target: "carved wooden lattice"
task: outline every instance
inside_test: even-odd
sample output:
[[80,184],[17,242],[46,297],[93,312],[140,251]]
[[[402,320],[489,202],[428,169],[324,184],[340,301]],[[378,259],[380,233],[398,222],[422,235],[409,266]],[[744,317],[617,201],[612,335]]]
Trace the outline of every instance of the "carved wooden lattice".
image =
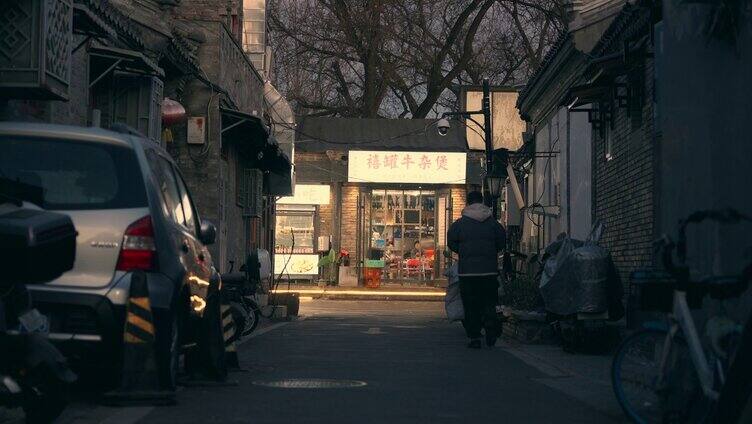
[[59,0],[46,0],[46,24],[47,28],[45,40],[46,56],[46,70],[50,75],[55,77],[67,84],[69,81],[70,65],[72,34],[71,36],[72,26],[71,5]]
[[0,88],[5,96],[13,98],[67,100],[70,76],[72,35],[72,0],[4,0],[0,9]]

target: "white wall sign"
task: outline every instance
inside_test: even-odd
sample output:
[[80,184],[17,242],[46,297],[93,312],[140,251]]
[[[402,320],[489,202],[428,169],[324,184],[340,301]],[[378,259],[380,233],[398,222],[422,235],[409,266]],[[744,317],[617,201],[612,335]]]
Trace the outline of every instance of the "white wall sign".
[[294,188],[294,195],[280,198],[276,204],[314,205],[325,205],[330,203],[330,185],[312,185],[296,184]]
[[205,124],[206,122],[204,117],[189,117],[187,124],[187,144],[204,144],[205,140],[206,125]]
[[466,184],[466,153],[444,152],[406,152],[384,151],[350,151],[348,161],[348,182],[400,183],[427,184]]
[[275,253],[274,258],[274,272],[276,276],[282,273],[284,278],[287,274],[294,275],[318,275],[318,265],[319,257],[315,254],[295,254]]

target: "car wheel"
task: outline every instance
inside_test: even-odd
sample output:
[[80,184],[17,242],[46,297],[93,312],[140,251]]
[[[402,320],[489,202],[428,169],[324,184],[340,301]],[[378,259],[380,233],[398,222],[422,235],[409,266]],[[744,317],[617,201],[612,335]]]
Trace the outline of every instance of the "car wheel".
[[179,370],[180,346],[180,319],[178,313],[173,309],[168,314],[168,316],[157,334],[156,347],[156,353],[158,366],[159,382],[162,389],[167,390],[175,390],[177,383],[177,378]]

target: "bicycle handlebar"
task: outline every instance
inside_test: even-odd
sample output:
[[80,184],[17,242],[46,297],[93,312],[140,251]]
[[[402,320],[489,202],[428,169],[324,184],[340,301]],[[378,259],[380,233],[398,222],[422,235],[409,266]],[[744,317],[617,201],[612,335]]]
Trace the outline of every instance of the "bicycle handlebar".
[[[686,264],[686,254],[687,246],[686,229],[691,224],[697,224],[707,220],[714,221],[720,223],[737,224],[744,221],[752,222],[751,218],[731,208],[726,209],[712,210],[703,210],[692,213],[686,218],[679,221],[678,230],[678,238],[675,244],[669,236],[665,235],[656,242],[657,246],[661,251],[661,259],[664,267],[670,274],[676,278],[679,283],[685,285],[689,284],[689,269]],[[752,264],[748,264],[740,274],[741,280],[748,280],[752,279]],[[675,248],[679,261],[678,265],[673,262],[673,252]]]
[[680,221],[676,248],[679,259],[682,263],[686,260],[686,250],[687,246],[686,233],[686,228],[691,224],[697,224],[707,220],[714,221],[720,223],[736,224],[745,221],[752,221],[751,218],[731,208],[716,210],[702,210],[693,213],[683,220]]

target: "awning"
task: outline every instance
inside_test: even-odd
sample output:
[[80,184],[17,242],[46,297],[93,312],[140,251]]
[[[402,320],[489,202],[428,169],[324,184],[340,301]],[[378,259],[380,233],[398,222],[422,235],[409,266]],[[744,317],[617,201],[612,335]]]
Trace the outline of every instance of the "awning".
[[563,99],[561,106],[567,106],[571,109],[580,106],[588,104],[596,103],[601,100],[609,94],[613,88],[613,80],[602,71],[598,71],[586,83],[574,86],[570,88],[567,94]]
[[164,72],[156,63],[141,53],[136,51],[98,45],[94,45],[89,48],[89,53],[92,65],[99,70],[97,73],[90,76],[90,86],[94,85],[109,73],[116,69],[128,72],[164,77]]
[[258,151],[263,151],[266,147],[267,142],[269,135],[261,119],[255,116],[235,110],[222,107],[220,107],[222,131],[222,143],[239,143],[246,149],[251,148]]
[[232,109],[220,108],[222,119],[222,144],[235,144],[239,150],[244,153],[252,167],[274,173],[290,173],[291,163],[289,158],[281,148],[275,139],[269,135],[261,119],[257,117]]
[[265,157],[267,160],[270,171],[280,173],[289,172],[291,169],[291,161],[288,155],[281,147],[277,141],[272,135],[268,139],[268,143],[265,152]]

